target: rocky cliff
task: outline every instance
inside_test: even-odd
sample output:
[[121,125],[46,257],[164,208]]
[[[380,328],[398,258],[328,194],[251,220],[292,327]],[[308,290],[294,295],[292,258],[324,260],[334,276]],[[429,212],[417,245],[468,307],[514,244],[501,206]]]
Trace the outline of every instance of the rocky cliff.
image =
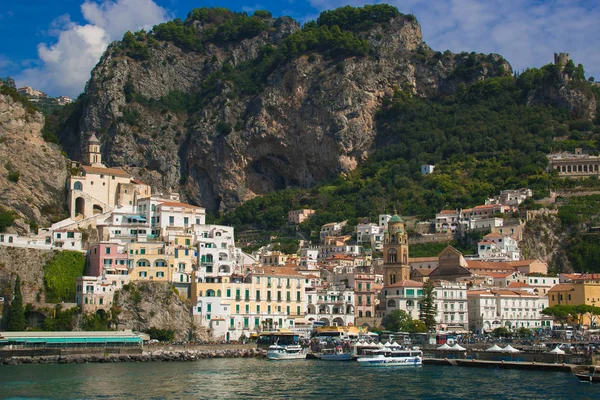
[[[417,96],[435,96],[453,91],[459,84],[511,73],[511,66],[499,55],[459,54],[434,52],[422,40],[420,26],[412,16],[397,15],[388,21],[370,23],[366,29],[343,32],[342,37],[354,35],[354,41],[369,50],[363,54],[338,52],[334,55],[322,49],[305,51],[287,38],[299,36],[300,24],[286,17],[275,19],[261,15],[265,28],[259,33],[233,41],[205,41],[201,51],[193,51],[175,40],[165,40],[159,35],[140,33],[124,42],[112,44],[94,69],[78,108],[78,125],[62,131],[61,140],[76,159],[90,133],[96,131],[102,142],[105,160],[112,165],[123,165],[135,175],[160,189],[181,191],[186,200],[201,205],[214,212],[236,205],[257,195],[291,186],[308,187],[354,169],[369,153],[376,133],[375,116],[385,98],[396,89],[410,90]],[[181,29],[191,29],[200,37],[221,29],[219,23],[208,23],[188,18]],[[280,57],[283,46],[293,50],[293,56]],[[253,72],[264,63],[265,67],[259,74]],[[257,86],[253,91],[244,89],[249,84]]]
[[68,175],[67,160],[61,153],[59,146],[44,141],[41,134],[44,123],[44,118],[41,113],[26,108],[23,103],[7,94],[0,94],[0,161],[0,205],[14,211],[17,217],[13,226],[9,228],[23,234],[38,224],[48,224],[62,213],[66,198],[65,183]]
[[167,329],[175,330],[175,340],[187,340],[194,338],[201,340],[207,340],[210,336],[206,328],[194,322],[191,312],[190,300],[178,293],[171,284],[154,282],[140,282],[131,284],[115,294],[114,306],[121,311],[118,317],[118,329],[132,329],[140,331],[144,331],[150,328]]

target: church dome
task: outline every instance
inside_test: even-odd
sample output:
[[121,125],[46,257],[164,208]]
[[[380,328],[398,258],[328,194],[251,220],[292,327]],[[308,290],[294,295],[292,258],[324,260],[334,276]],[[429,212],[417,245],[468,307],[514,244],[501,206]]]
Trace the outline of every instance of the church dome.
[[401,223],[403,222],[401,218],[397,215],[394,215],[388,222],[388,224]]

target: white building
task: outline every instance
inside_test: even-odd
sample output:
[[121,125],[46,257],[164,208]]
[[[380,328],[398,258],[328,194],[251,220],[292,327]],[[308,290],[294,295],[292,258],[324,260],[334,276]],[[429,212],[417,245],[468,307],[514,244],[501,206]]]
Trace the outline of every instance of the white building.
[[344,226],[345,226],[347,222],[345,221],[341,221],[343,222],[334,222],[323,225],[320,232],[320,239],[322,243],[324,241],[326,237],[335,236],[339,236],[342,234],[342,230]]
[[419,319],[420,309],[420,302],[423,297],[423,283],[410,280],[404,280],[392,285],[384,286],[383,290],[383,294],[385,310],[385,314],[387,314],[394,310],[400,309],[408,313],[412,319]]
[[424,164],[422,165],[421,166],[421,174],[425,175],[432,174],[435,168],[435,165]]
[[358,224],[355,229],[357,240],[357,244],[367,243],[371,243],[373,238],[378,235],[382,237],[383,233],[382,232],[383,230],[376,224],[369,223],[365,224]]
[[498,233],[491,233],[484,236],[482,241],[478,242],[478,257],[483,260],[508,261],[517,261],[521,259],[521,253],[517,241],[513,238],[507,235],[503,235]]
[[306,248],[302,248],[300,251],[300,268],[310,270],[317,269],[318,263],[319,250],[318,247],[310,247]]
[[387,228],[388,221],[392,218],[392,215],[388,214],[383,214],[379,215],[379,226],[382,230],[386,230]]
[[436,232],[440,233],[445,232],[454,232],[458,230],[460,226],[461,214],[459,210],[441,210],[440,213],[437,213],[435,222]]
[[501,191],[500,195],[489,198],[486,200],[485,204],[502,204],[510,207],[515,210],[520,204],[528,198],[533,197],[533,192],[531,189],[524,188],[516,190],[505,190]]
[[327,326],[345,326],[354,325],[354,292],[353,288],[340,283],[341,284],[328,284],[324,286],[307,289],[305,294],[307,306],[305,318],[309,321],[318,321],[323,323]]
[[436,283],[435,288],[435,306],[437,311],[436,320],[438,330],[455,331],[469,331],[469,322],[467,291],[466,285],[454,282],[441,281]]
[[515,331],[522,327],[533,329],[547,327],[551,326],[548,319],[542,317],[541,311],[547,304],[547,300],[540,301],[540,297],[536,295],[532,295],[525,292],[506,290],[492,290],[488,291],[467,291],[469,314],[469,322],[472,331],[476,333],[490,332],[499,327],[503,327]]
[[194,225],[193,228],[198,247],[198,270],[196,276],[199,282],[213,282],[217,277],[229,276],[234,273],[240,272],[236,260],[237,257],[234,238],[234,227],[215,225]]

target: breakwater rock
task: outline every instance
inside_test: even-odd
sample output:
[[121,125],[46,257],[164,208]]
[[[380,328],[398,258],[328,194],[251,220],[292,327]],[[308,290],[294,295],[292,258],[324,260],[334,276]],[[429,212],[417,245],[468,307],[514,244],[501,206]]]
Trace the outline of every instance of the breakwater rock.
[[244,358],[265,357],[267,352],[255,349],[222,349],[218,350],[184,350],[145,352],[138,354],[101,354],[54,356],[18,356],[7,358],[0,360],[0,364],[7,365],[32,364],[68,364],[101,363],[138,362],[165,362],[188,361],[197,361],[202,359],[219,358]]

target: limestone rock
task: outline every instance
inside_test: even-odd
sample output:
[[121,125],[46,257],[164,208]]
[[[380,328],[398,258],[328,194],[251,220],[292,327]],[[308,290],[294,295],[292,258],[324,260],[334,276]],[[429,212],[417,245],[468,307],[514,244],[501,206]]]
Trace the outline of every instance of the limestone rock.
[[[66,202],[66,194],[65,183],[68,176],[67,159],[62,155],[58,145],[45,142],[41,133],[44,123],[44,118],[40,112],[28,113],[20,102],[13,100],[10,96],[0,94],[0,171],[0,205],[13,210],[17,213],[18,218],[11,230],[21,234],[27,233],[30,229],[29,223],[34,222],[40,225],[49,225],[52,217],[57,217],[63,212],[63,206]],[[11,172],[18,174],[18,181],[8,180]]]

